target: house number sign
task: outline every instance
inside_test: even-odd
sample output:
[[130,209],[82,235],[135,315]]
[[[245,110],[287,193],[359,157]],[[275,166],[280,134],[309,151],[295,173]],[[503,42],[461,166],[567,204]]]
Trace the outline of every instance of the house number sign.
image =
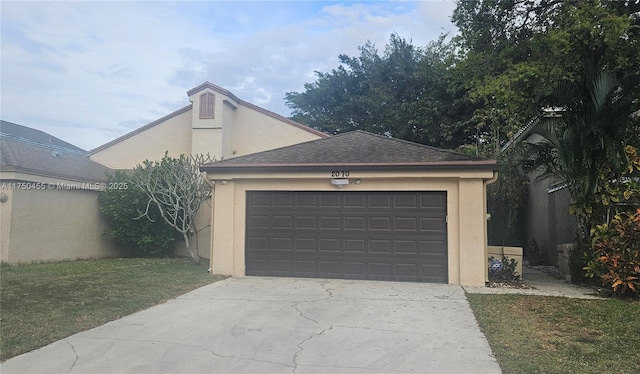
[[331,171],[331,177],[334,178],[342,178],[349,177],[350,172],[348,171]]

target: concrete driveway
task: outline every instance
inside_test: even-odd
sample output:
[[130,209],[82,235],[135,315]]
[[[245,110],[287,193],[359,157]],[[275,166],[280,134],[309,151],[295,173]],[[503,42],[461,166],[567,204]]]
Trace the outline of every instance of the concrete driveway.
[[480,331],[460,286],[434,284],[312,279],[245,277],[229,279],[203,287],[166,303],[56,342],[39,350],[8,360],[0,366],[2,373],[328,373],[501,373],[484,336]]

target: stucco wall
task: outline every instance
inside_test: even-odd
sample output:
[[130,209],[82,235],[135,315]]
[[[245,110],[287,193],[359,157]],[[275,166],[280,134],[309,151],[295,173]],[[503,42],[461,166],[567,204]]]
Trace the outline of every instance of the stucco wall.
[[[411,174],[405,173],[352,173],[350,177],[352,183],[345,187],[340,191],[447,191],[448,231],[448,275],[449,283],[476,286],[483,286],[486,278],[486,239],[483,179],[492,178],[492,172],[470,173],[463,179],[459,178],[459,173],[448,173],[444,172]],[[314,173],[293,176],[284,174],[268,176],[246,175],[241,178],[215,176],[214,206],[212,211],[213,227],[213,241],[211,247],[211,268],[214,273],[241,276],[245,276],[245,256],[246,192],[265,190],[296,191],[337,191],[336,187],[331,185],[329,175]],[[357,185],[353,183],[354,179],[361,179],[361,184]]]
[[91,155],[90,159],[113,169],[130,169],[146,160],[161,160],[166,150],[170,156],[176,157],[182,154],[190,154],[192,137],[191,128],[191,116],[192,110],[189,110],[114,144]]
[[[19,190],[13,191],[11,198],[12,210],[9,242],[3,242],[3,261],[12,263],[23,262],[60,260],[69,259],[114,257],[122,255],[117,246],[107,237],[103,233],[106,228],[106,223],[100,214],[97,191],[48,189],[35,191]],[[3,217],[3,230],[6,223]]]
[[246,107],[241,106],[236,110],[235,117],[233,139],[233,150],[236,151],[235,156],[239,156],[263,151],[314,140],[322,138],[321,136],[288,124],[277,119]]
[[[2,189],[0,193],[4,193],[7,198],[6,202],[0,202],[0,261],[7,261],[9,254],[9,246],[11,234],[11,216],[13,201],[13,191],[9,189]],[[0,184],[4,181],[0,180]]]

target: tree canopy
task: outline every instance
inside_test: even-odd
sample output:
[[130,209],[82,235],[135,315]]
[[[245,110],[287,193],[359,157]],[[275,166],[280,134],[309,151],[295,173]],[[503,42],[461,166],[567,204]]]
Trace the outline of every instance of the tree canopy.
[[[601,160],[579,160],[576,165],[596,165],[582,182],[587,183],[597,174],[603,179],[601,169],[616,170],[609,163],[614,153],[624,162],[626,145],[640,150],[639,120],[625,120],[640,109],[640,40],[640,1],[493,0],[489,1],[459,1],[451,19],[460,32],[450,39],[446,34],[422,48],[394,33],[381,53],[368,41],[362,46],[358,57],[339,55],[339,66],[329,72],[316,72],[317,81],[304,85],[304,92],[287,92],[286,99],[295,120],[332,134],[359,129],[443,148],[455,148],[481,156],[499,158],[505,167],[490,194],[489,208],[497,220],[509,226],[515,224],[525,201],[522,175],[518,175],[515,160],[522,147],[504,147],[522,130],[539,118],[543,108],[555,105],[586,109],[590,95],[583,88],[594,74],[585,63],[585,54],[591,54],[598,62],[598,71],[605,71],[611,82],[624,82],[625,107],[616,111],[616,135],[604,138],[618,143],[605,147],[610,153],[603,157],[586,134],[584,148],[595,150],[584,154]],[[556,87],[568,87],[567,82],[573,82],[576,102],[560,101]],[[504,244],[523,245],[510,234],[499,234],[504,238],[495,240]],[[561,133],[568,127],[557,123],[554,131]],[[615,92],[610,91],[603,97],[614,98]],[[538,155],[553,155],[558,153],[542,152]],[[614,84],[613,91],[623,86]]]
[[[607,2],[587,2],[548,0],[498,0],[494,1],[460,1],[451,17],[460,33],[449,40],[445,34],[425,47],[416,46],[394,33],[381,53],[370,41],[359,47],[359,57],[339,56],[340,65],[330,72],[316,72],[317,81],[304,85],[304,92],[287,92],[286,100],[293,113],[293,119],[332,134],[359,129],[440,147],[453,148],[464,146],[473,148],[478,155],[492,156],[540,111],[540,97],[547,97],[562,80],[578,80],[585,75],[582,59],[584,48],[603,51],[602,66],[619,78],[626,74],[640,72],[640,3],[631,1]],[[634,88],[634,93],[640,97],[640,89]]]
[[360,57],[351,57],[343,54],[339,56],[340,65],[329,73],[316,72],[317,82],[305,84],[305,92],[290,92],[286,94],[286,102],[293,110],[293,119],[309,125],[317,129],[333,134],[359,129],[425,144],[454,147],[471,139],[472,133],[453,125],[460,118],[465,109],[456,105],[456,97],[460,97],[460,86],[451,85],[448,76],[453,54],[452,45],[445,43],[445,36],[423,48],[419,47],[393,33],[381,55],[373,43],[368,42],[359,48]]

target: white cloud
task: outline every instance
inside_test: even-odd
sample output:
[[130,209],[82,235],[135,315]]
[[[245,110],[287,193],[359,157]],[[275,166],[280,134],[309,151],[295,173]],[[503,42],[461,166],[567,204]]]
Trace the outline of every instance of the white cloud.
[[313,70],[328,71],[338,66],[338,54],[358,55],[357,47],[371,39],[381,50],[393,31],[421,46],[436,38],[443,28],[453,28],[447,21],[456,4],[449,2],[365,2],[359,3],[289,2],[2,2],[1,102],[3,119],[43,130],[86,149],[90,149],[145,124],[187,104],[186,91],[207,80],[226,88],[241,98],[284,115],[290,114],[283,99],[285,92],[303,90],[303,83],[315,80]]

